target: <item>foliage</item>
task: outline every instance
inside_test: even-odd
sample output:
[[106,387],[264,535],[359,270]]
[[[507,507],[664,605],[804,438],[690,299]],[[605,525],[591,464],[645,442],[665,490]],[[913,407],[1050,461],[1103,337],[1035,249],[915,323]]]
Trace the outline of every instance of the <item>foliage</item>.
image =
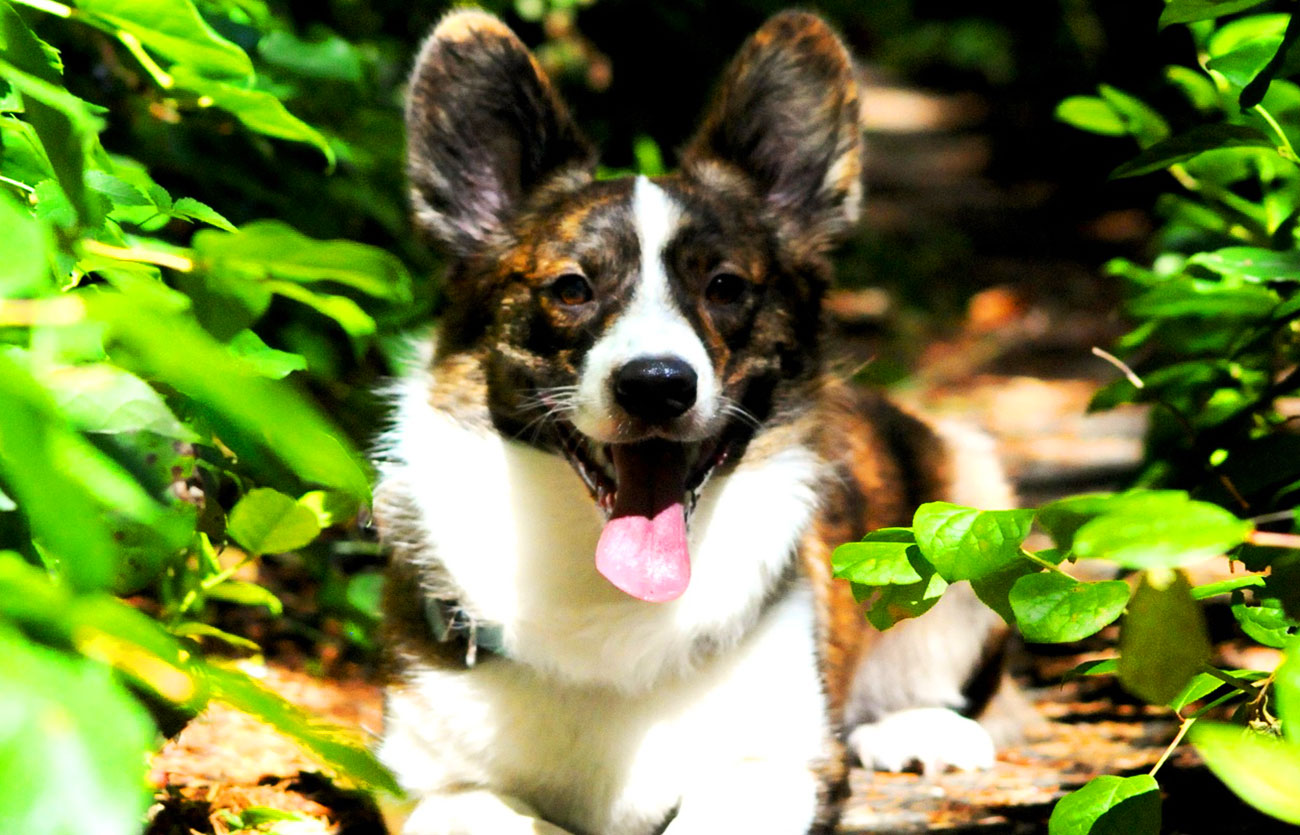
[[[1140,153],[1113,171],[1113,179],[1169,171],[1172,187],[1156,205],[1165,218],[1152,267],[1117,259],[1108,268],[1134,290],[1125,310],[1137,326],[1117,346],[1128,362],[1106,354],[1125,374],[1094,397],[1092,409],[1137,402],[1154,404],[1144,469],[1129,493],[1071,497],[1032,511],[982,511],[935,502],[918,509],[911,528],[878,532],[836,551],[836,572],[852,580],[872,622],[881,628],[930,608],[942,592],[920,579],[969,580],[977,595],[1031,642],[1075,642],[1120,619],[1118,656],[1082,666],[1078,674],[1111,674],[1138,699],[1171,707],[1183,722],[1174,746],[1187,733],[1214,772],[1247,802],[1285,821],[1300,822],[1295,793],[1300,777],[1300,709],[1296,670],[1300,668],[1300,535],[1295,534],[1300,487],[1300,438],[1294,430],[1300,321],[1300,160],[1290,139],[1300,131],[1300,86],[1287,79],[1300,72],[1299,27],[1290,14],[1239,14],[1262,0],[1169,0],[1159,25],[1186,25],[1196,48],[1197,68],[1169,66],[1165,78],[1187,104],[1168,116],[1124,91],[1102,84],[1096,96],[1076,96],[1059,103],[1057,118],[1098,135],[1132,137]],[[1156,765],[1151,776],[1099,777],[1059,802],[1049,823],[1051,835],[1093,832],[1157,833],[1161,824]],[[1225,600],[1245,636],[1286,652],[1277,670],[1226,670],[1212,666],[1204,605]],[[1245,568],[1227,581],[1192,587],[1185,568],[1222,555]],[[1081,557],[1109,562],[1125,579],[1085,582],[1072,575],[1070,565]],[[1030,553],[1022,547],[1032,518],[1056,546]],[[1229,714],[1237,725],[1196,721],[1212,711]]]
[[[257,651],[256,645],[209,622],[214,607],[237,604],[282,611],[273,592],[249,580],[264,555],[303,550],[328,566],[336,527],[351,521],[369,498],[370,472],[350,439],[307,394],[308,387],[340,386],[339,370],[375,351],[376,337],[416,306],[405,263],[382,249],[346,240],[319,240],[278,219],[230,219],[208,203],[164,188],[149,165],[115,150],[123,140],[116,110],[126,101],[138,131],[208,131],[254,142],[266,162],[283,156],[302,166],[291,142],[314,150],[318,181],[328,168],[348,166],[347,180],[365,181],[364,147],[311,126],[285,106],[293,91],[281,74],[358,84],[368,62],[337,35],[304,41],[260,3],[194,5],[190,0],[82,0],[74,7],[44,0],[0,3],[0,298],[0,550],[0,776],[0,821],[19,831],[120,833],[138,831],[147,799],[145,754],[213,699],[226,702],[288,733],[341,775],[363,785],[397,789],[360,740],[317,722],[234,668],[202,658],[200,644]],[[108,90],[113,112],[84,95],[87,77],[69,71],[87,42],[101,48],[129,94]],[[360,621],[372,619],[373,575],[358,575],[358,591],[338,606]],[[144,594],[156,620],[118,599],[126,594]]]

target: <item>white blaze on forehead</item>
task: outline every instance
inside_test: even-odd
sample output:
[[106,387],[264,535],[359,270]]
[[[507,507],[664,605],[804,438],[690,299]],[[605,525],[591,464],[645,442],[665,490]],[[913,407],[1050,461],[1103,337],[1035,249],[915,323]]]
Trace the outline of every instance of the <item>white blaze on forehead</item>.
[[583,364],[574,423],[579,430],[600,441],[616,441],[622,421],[612,395],[612,376],[630,360],[653,357],[675,357],[688,363],[698,376],[696,405],[681,418],[689,434],[699,437],[708,435],[717,416],[719,387],[705,346],[673,297],[663,252],[681,223],[681,208],[668,193],[642,175],[635,180],[631,204],[633,222],[640,248],[640,271],[631,298],[622,312],[616,313],[613,327],[589,349]]

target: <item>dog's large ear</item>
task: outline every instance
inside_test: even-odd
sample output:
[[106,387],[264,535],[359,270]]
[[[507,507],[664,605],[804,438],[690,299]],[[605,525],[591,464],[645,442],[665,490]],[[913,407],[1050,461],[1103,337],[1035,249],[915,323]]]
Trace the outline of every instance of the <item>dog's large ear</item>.
[[862,197],[861,172],[862,145],[856,85],[851,59],[840,40],[822,19],[808,13],[784,12],[768,20],[743,46],[725,73],[722,85],[700,129],[683,154],[684,169],[693,179],[717,187],[742,176],[774,212],[781,234],[816,252],[829,247],[858,219]]
[[580,133],[535,58],[512,31],[496,17],[477,10],[460,10],[445,16],[422,47],[411,77],[406,110],[409,174],[417,223],[461,256],[476,250],[509,218],[532,189],[557,176],[570,172],[576,181],[586,182],[595,163],[593,150]]

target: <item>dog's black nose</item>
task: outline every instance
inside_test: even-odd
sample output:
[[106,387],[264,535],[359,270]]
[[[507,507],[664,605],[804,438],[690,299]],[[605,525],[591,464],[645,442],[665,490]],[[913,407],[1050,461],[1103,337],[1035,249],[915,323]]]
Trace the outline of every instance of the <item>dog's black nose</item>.
[[654,357],[633,360],[622,366],[615,375],[614,392],[617,403],[631,415],[649,422],[663,422],[682,415],[694,404],[696,397],[697,375],[689,363],[674,357]]

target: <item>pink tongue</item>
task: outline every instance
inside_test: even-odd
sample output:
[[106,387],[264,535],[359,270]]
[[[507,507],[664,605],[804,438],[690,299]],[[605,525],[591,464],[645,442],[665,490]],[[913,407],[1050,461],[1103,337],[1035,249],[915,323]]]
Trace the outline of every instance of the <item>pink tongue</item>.
[[618,487],[612,515],[603,530],[596,549],[596,569],[619,589],[636,598],[650,602],[663,602],[675,599],[685,591],[690,579],[690,561],[686,537],[685,512],[682,499],[685,490],[686,466],[681,445],[657,441],[611,446]]

